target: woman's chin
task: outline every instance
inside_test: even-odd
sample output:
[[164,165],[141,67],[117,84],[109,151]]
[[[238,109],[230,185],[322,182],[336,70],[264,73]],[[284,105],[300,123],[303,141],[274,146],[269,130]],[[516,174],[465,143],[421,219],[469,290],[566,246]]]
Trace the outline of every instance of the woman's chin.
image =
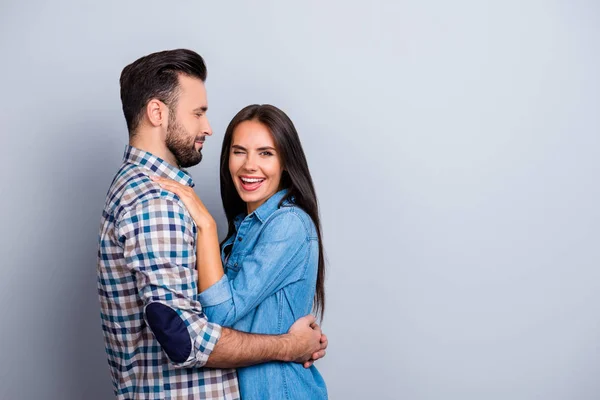
[[251,196],[250,196],[246,193],[240,190],[237,191],[237,192],[242,201],[247,204],[248,202],[252,202]]

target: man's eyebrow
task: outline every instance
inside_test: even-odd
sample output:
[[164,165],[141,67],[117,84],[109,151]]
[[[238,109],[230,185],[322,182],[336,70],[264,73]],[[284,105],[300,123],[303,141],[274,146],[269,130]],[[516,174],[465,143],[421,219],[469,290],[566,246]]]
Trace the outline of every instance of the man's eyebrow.
[[202,106],[200,107],[196,107],[198,108],[194,109],[194,112],[200,112],[205,113],[208,109],[208,107],[206,106]]

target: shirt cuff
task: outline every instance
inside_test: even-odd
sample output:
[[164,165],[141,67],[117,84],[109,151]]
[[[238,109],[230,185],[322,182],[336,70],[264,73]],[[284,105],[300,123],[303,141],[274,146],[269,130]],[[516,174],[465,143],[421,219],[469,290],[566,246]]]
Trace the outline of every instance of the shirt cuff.
[[202,328],[193,341],[193,345],[195,352],[194,363],[196,367],[201,367],[205,365],[217,342],[221,338],[222,329],[220,325],[208,322]]
[[223,275],[223,276],[220,280],[198,295],[198,299],[202,306],[205,307],[215,306],[231,299],[232,297],[231,289],[227,275]]

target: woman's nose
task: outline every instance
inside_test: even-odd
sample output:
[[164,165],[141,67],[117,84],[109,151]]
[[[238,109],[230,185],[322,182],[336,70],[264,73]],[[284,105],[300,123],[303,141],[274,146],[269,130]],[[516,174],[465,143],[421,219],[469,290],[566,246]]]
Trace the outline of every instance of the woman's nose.
[[256,171],[257,169],[257,165],[252,156],[248,156],[244,164],[244,168],[249,171]]

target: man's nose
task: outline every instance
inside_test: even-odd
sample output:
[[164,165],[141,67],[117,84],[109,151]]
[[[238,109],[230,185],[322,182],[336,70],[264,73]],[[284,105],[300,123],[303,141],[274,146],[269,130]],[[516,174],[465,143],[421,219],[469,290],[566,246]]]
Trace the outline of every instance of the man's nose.
[[212,133],[212,128],[207,118],[206,121],[205,125],[202,130],[203,135],[212,136],[213,132]]

